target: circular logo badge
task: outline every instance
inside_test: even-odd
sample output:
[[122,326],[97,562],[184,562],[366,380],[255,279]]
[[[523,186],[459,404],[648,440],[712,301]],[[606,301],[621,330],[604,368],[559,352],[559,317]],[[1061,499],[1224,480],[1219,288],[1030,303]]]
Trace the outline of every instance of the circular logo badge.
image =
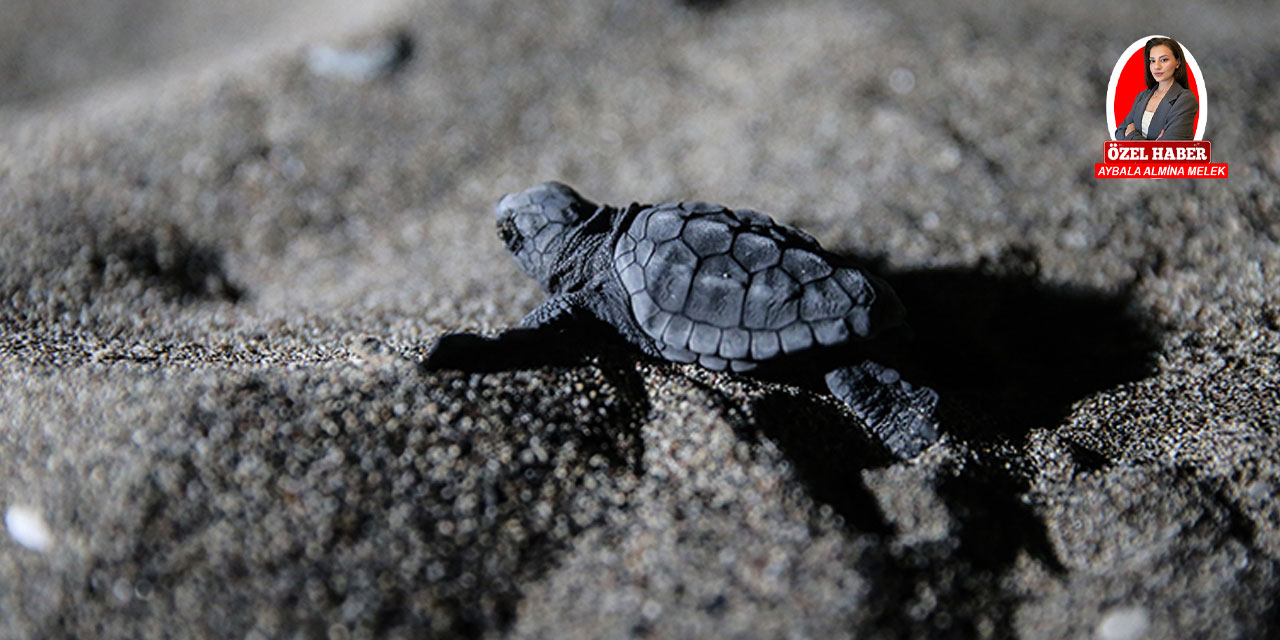
[[[1108,86],[1106,115],[1109,135],[1114,141],[1118,123],[1124,120],[1138,95],[1147,88],[1145,82],[1145,69],[1147,62],[1144,55],[1145,43],[1152,38],[1167,37],[1159,35],[1149,35],[1137,40],[1127,47],[1118,60],[1112,72]],[[1208,110],[1208,93],[1199,67],[1195,58],[1185,44],[1179,43],[1185,58],[1189,88],[1192,93],[1197,96],[1199,107],[1194,127],[1194,140],[1203,140]]]

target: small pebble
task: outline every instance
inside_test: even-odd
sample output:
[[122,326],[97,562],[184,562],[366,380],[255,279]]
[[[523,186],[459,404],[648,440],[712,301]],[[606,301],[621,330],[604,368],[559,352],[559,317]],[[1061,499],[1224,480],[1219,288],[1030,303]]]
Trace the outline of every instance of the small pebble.
[[310,48],[307,55],[307,67],[314,74],[318,76],[358,82],[364,82],[388,75],[400,69],[411,56],[413,47],[412,39],[402,34],[379,39],[365,46],[344,48],[327,45],[315,45]]
[[19,544],[27,548],[37,551],[47,551],[52,545],[52,532],[38,511],[24,506],[16,505],[8,507],[5,516],[5,524],[11,537]]
[[1144,637],[1150,623],[1149,615],[1144,607],[1121,607],[1108,610],[1098,625],[1096,631],[1096,637],[1100,640],[1137,640]]
[[121,577],[114,582],[112,588],[112,592],[116,599],[122,602],[128,602],[132,599],[134,592],[133,585],[125,578]]
[[915,75],[908,69],[899,67],[894,69],[890,72],[889,79],[889,85],[896,93],[904,95],[908,94],[914,89],[916,82]]

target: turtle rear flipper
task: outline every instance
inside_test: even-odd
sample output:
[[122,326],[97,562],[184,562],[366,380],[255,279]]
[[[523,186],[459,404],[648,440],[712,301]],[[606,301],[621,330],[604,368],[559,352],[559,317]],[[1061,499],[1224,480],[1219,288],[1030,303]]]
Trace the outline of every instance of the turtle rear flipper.
[[827,386],[835,396],[848,405],[865,424],[873,436],[899,459],[911,459],[939,438],[934,412],[939,399],[937,393],[928,387],[916,386],[901,379],[897,371],[871,361],[865,361],[860,364],[831,371],[826,377]]

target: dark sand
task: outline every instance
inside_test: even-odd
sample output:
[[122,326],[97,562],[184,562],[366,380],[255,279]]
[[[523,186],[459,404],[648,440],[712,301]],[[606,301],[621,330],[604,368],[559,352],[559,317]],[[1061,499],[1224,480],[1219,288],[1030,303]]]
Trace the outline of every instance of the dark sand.
[[[423,7],[234,3],[223,13],[194,2],[97,2],[9,2],[0,37],[0,493],[9,535],[0,534],[0,638],[790,637],[1259,638],[1280,632],[1280,453],[1280,288],[1280,14],[1271,0],[1230,3],[961,3],[735,2],[695,11],[673,2],[439,2]],[[871,260],[903,293],[918,337],[905,356],[913,376],[944,393],[945,440],[911,463],[892,463],[868,444],[845,407],[808,389],[660,363],[611,347],[575,364],[483,375],[421,373],[415,365],[443,331],[495,332],[516,322],[543,297],[494,237],[491,208],[500,194],[557,178],[604,202],[704,199],[759,209],[810,231],[831,249]],[[1099,181],[1091,177],[1105,137],[1105,83],[1123,46],[1151,32],[1169,32],[1195,53],[1211,93],[1208,134],[1228,181]],[[309,68],[314,44],[366,51],[403,33],[414,55],[391,75],[361,82]]]

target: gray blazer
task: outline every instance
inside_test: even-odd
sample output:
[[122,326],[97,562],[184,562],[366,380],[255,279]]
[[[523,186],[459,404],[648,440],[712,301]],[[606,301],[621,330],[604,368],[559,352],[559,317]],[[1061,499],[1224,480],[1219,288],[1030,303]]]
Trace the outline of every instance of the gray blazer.
[[[1116,140],[1193,140],[1196,115],[1198,111],[1198,100],[1196,95],[1175,82],[1154,112],[1148,131],[1151,135],[1143,136],[1141,129],[1141,123],[1146,104],[1156,89],[1146,89],[1137,96],[1129,113],[1119,125],[1115,133]],[[1134,124],[1135,129],[1127,138],[1124,133],[1130,123]]]

